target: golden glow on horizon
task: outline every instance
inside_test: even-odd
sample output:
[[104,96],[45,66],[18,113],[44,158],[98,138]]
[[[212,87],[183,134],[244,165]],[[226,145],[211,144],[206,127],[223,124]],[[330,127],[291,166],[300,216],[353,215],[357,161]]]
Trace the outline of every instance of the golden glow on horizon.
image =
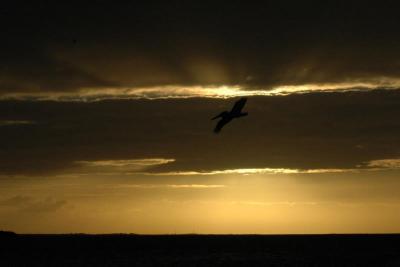
[[400,214],[392,211],[400,209],[400,201],[389,194],[395,194],[400,183],[397,179],[390,179],[374,172],[367,174],[375,178],[364,183],[359,182],[366,179],[365,174],[355,173],[335,173],[335,179],[328,173],[321,173],[311,179],[279,173],[272,175],[256,174],[244,177],[236,174],[227,175],[215,175],[210,181],[205,177],[171,177],[144,179],[128,179],[91,176],[75,178],[63,177],[40,180],[25,179],[20,182],[14,179],[7,187],[0,187],[0,228],[25,233],[67,233],[76,232],[99,233],[114,233],[118,232],[160,234],[164,233],[256,233],[260,234],[299,233],[318,233],[393,232],[400,231]]

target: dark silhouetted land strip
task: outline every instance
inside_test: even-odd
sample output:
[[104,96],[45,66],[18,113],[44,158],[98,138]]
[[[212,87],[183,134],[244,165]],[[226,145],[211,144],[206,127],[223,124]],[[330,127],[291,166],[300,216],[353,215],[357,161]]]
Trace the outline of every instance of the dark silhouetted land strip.
[[0,236],[0,266],[7,266],[342,266],[400,266],[400,235],[273,235],[117,235],[21,235],[5,234]]

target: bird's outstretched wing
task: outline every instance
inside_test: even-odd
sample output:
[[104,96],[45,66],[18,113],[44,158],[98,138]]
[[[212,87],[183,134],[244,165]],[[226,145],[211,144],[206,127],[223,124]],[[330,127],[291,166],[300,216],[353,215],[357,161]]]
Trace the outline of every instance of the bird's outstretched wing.
[[242,98],[235,102],[235,103],[231,111],[231,113],[241,113],[241,111],[246,103],[247,99],[248,98]]
[[210,120],[214,120],[220,117],[222,117],[222,114],[224,113],[221,113],[217,115]]
[[219,133],[221,130],[229,121],[222,119],[217,123],[217,124],[214,130],[214,133]]

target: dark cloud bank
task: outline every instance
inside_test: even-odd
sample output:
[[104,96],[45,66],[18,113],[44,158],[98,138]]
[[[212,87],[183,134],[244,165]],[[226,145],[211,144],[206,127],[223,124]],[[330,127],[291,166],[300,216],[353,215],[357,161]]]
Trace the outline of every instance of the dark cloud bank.
[[250,115],[244,119],[234,121],[226,127],[219,136],[212,133],[214,125],[210,118],[222,110],[230,108],[234,99],[223,100],[213,99],[117,100],[85,103],[79,102],[54,102],[4,101],[0,102],[0,120],[11,121],[35,121],[35,124],[11,124],[0,127],[0,173],[5,174],[24,174],[31,175],[57,173],[62,173],[74,167],[76,161],[137,159],[146,158],[173,158],[177,161],[160,166],[152,171],[213,170],[243,168],[272,167],[309,169],[322,168],[352,168],[369,160],[395,158],[400,156],[399,91],[378,90],[369,92],[317,93],[285,96],[253,97],[249,99],[246,108]]
[[398,33],[399,24],[397,10],[389,5],[381,6],[357,6],[324,3],[308,5],[302,3],[282,5],[269,3],[245,5],[239,1],[232,1],[228,4],[207,4],[175,2],[160,4],[107,4],[101,1],[89,4],[50,4],[38,1],[33,4],[8,4],[1,8],[2,41],[0,45],[0,94],[17,92],[72,91],[82,88],[169,85],[219,85],[234,84],[256,88],[280,85],[350,81],[384,77],[397,78],[400,70],[399,51],[400,39]]
[[[400,73],[400,40],[397,9],[390,6],[353,6],[336,3],[332,5],[325,3],[307,5],[303,3],[284,6],[267,2],[262,5],[244,5],[232,0],[228,5],[186,4],[168,1],[164,4],[107,4],[103,2],[76,5],[70,4],[50,4],[39,1],[32,4],[8,4],[1,7],[0,25],[2,40],[0,44],[0,96],[15,93],[72,92],[82,88],[135,87],[161,85],[239,85],[252,88],[268,88],[278,85],[316,83],[354,82],[385,78],[397,79]],[[232,123],[218,136],[212,134],[213,123],[208,119],[230,105],[232,101],[206,99],[132,100],[113,100],[89,103],[24,101],[0,101],[0,161],[0,174],[28,174],[29,175],[61,173],[74,167],[76,161],[153,158],[174,158],[176,162],[164,165],[153,171],[182,170],[209,170],[246,167],[325,168],[350,168],[373,159],[396,158],[399,154],[399,107],[400,95],[398,91],[379,90],[369,92],[317,93],[279,97],[254,97],[249,100],[247,108],[250,116]],[[34,123],[9,123],[22,121]]]

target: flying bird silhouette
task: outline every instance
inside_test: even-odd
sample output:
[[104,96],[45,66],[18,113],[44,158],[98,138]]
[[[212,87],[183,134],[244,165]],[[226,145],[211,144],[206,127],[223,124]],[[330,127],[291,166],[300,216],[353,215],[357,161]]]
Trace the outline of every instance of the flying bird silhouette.
[[224,111],[218,115],[212,118],[212,120],[214,120],[218,118],[221,118],[217,124],[214,130],[214,133],[219,133],[223,127],[233,119],[248,115],[248,113],[247,112],[243,113],[242,110],[247,100],[247,98],[241,98],[240,100],[236,101],[236,102],[231,110],[232,111]]

